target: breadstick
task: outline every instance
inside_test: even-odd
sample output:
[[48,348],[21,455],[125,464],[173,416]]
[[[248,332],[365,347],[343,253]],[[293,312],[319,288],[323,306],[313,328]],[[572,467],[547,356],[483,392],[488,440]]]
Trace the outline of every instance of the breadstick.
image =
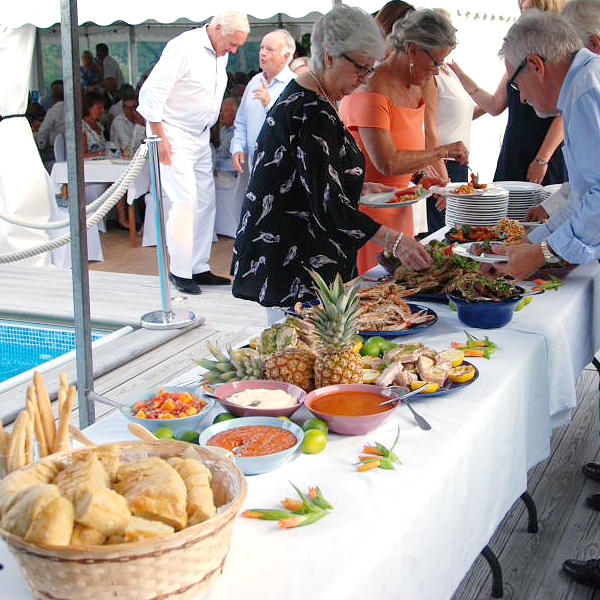
[[26,411],[21,411],[18,416],[10,439],[8,455],[8,471],[11,472],[24,466],[25,466],[25,435],[29,416]]
[[59,425],[58,430],[53,448],[53,452],[58,452],[69,449],[69,421],[71,412],[73,408],[76,391],[75,386],[69,386],[66,400],[61,409],[59,417]]
[[34,427],[38,443],[39,457],[42,458],[48,455],[49,453],[44,431],[42,424],[36,397],[34,386],[28,386],[27,393],[28,401],[31,402],[33,411]]
[[3,424],[0,419],[0,477],[7,474],[6,461],[6,455],[8,450],[8,446],[10,435],[7,431],[4,431]]
[[42,374],[38,371],[34,371],[34,384],[38,403],[38,407],[43,428],[48,449],[51,450],[53,446],[56,432],[53,417],[51,405],[48,393],[44,383]]
[[59,372],[59,381],[58,400],[59,414],[62,407],[66,399],[68,388],[69,386],[66,372]]
[[26,434],[24,447],[25,455],[25,465],[33,464],[34,460],[34,423],[32,414],[28,412],[28,419],[26,429]]

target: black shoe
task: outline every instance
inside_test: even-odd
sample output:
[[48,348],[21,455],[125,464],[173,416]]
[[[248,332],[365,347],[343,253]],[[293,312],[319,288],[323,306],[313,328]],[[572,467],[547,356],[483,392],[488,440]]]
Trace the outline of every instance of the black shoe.
[[582,471],[586,476],[595,481],[600,482],[600,464],[594,463],[588,463],[582,466]]
[[598,564],[598,559],[594,559],[585,561],[570,559],[564,562],[562,568],[567,575],[576,582],[593,588],[600,588],[600,572]]
[[197,284],[212,285],[230,285],[231,281],[227,278],[216,275],[209,271],[205,271],[205,272],[193,274],[192,277],[193,281]]
[[175,275],[169,272],[169,278],[171,282],[180,292],[185,293],[192,295],[196,295],[201,294],[201,290],[197,283],[192,279],[182,278]]
[[599,511],[600,511],[600,494],[593,494],[589,496],[588,496],[585,501],[586,506],[594,510]]

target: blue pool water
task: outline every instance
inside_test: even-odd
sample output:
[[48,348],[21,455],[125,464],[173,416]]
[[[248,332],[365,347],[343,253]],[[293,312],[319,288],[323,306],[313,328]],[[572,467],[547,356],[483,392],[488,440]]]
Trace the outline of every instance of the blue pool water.
[[[24,322],[6,321],[0,321],[0,382],[4,381],[21,373],[75,349],[75,335],[73,327],[66,327]],[[110,332],[95,329],[92,333],[92,340],[96,340]]]

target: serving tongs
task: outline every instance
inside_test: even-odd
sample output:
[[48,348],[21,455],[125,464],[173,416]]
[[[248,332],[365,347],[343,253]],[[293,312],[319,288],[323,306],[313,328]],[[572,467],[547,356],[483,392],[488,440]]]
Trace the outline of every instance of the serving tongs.
[[399,390],[401,393],[379,404],[384,405],[394,402],[402,402],[409,408],[419,427],[423,430],[431,430],[432,428],[425,418],[415,411],[411,405],[407,400],[407,398],[419,393],[422,387],[428,385],[428,383],[424,383],[424,384],[415,389],[408,392],[403,388],[396,386],[390,386],[389,389],[396,394]]

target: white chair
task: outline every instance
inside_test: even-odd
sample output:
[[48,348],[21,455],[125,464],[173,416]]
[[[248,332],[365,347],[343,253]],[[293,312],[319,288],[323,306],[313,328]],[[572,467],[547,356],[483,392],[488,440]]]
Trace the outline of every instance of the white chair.
[[54,143],[54,156],[56,162],[61,162],[66,160],[66,145],[64,133],[61,132],[57,134]]
[[[156,235],[155,212],[153,197],[151,192],[146,193],[144,198],[146,207],[144,219],[142,245],[143,247],[156,246]],[[170,202],[167,197],[163,195],[163,209],[165,225],[167,221],[170,208]]]
[[216,207],[215,230],[217,234],[235,238],[239,223],[243,201],[249,179],[248,169],[246,167],[243,173],[237,175],[235,182],[232,187],[223,187],[230,185],[226,178],[215,177],[216,203]]
[[[87,230],[88,256],[89,260],[103,261],[104,257],[99,235],[98,226],[96,225]],[[61,221],[70,217],[68,209],[60,207],[57,202],[49,175],[46,175],[48,195],[51,209],[50,218],[51,221]],[[58,248],[51,251],[51,260],[53,265],[60,268],[71,268],[71,243],[62,245]],[[62,228],[48,230],[51,241],[68,233],[70,229],[68,225]]]

